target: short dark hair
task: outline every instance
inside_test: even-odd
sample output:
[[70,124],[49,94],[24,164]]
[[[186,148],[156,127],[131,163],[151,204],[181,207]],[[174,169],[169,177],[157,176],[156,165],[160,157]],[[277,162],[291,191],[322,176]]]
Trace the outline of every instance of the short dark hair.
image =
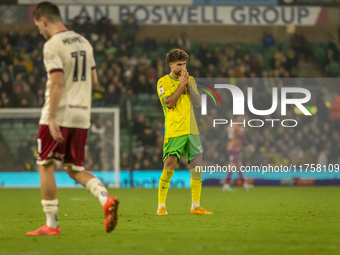
[[166,59],[167,64],[169,64],[171,62],[186,61],[188,58],[188,54],[184,51],[182,49],[176,48],[178,49],[173,49],[167,54]]
[[48,20],[52,22],[54,22],[58,20],[60,20],[60,11],[58,7],[58,6],[53,3],[45,1],[44,2],[40,2],[36,7],[36,8],[33,13],[33,15],[34,19],[38,21],[41,17],[45,17]]

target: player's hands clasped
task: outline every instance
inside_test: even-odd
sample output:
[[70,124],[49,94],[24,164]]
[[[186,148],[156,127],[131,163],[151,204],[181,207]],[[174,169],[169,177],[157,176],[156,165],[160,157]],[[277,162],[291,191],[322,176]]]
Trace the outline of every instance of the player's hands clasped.
[[49,122],[49,129],[50,133],[54,140],[60,143],[64,141],[64,139],[61,133],[60,128],[57,124],[54,119],[50,119]]
[[183,68],[179,77],[180,84],[185,86],[189,86],[189,74],[186,68],[184,68],[184,70]]

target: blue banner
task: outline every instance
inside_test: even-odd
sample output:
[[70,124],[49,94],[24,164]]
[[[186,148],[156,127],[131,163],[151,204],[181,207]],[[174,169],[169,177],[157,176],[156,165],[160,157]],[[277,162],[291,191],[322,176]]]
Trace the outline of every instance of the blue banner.
[[[251,180],[251,184],[258,185],[308,186],[321,185],[340,185],[340,172],[331,171],[319,172],[302,171],[300,172],[272,173],[244,173],[245,179]],[[0,172],[0,187],[4,188],[13,187],[40,187],[40,180],[38,172]],[[133,171],[133,186],[137,188],[158,188],[158,184],[162,171]],[[179,171],[181,170],[175,172],[170,183],[170,187],[175,188],[190,188],[190,171]],[[221,184],[221,180],[225,179],[227,173],[222,172],[216,173],[203,173],[202,180],[204,185],[209,186],[217,186]],[[77,183],[64,172],[55,172],[57,187],[83,187]],[[115,175],[113,171],[109,171],[107,172],[93,172],[104,184],[110,187],[115,183]],[[127,171],[120,171],[120,188],[130,188],[130,173]],[[237,173],[234,173],[233,179],[237,179]]]

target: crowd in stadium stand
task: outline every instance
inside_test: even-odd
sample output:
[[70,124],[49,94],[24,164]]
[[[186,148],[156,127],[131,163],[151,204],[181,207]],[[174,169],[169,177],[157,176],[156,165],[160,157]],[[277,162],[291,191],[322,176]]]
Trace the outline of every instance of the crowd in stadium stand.
[[[116,28],[108,19],[103,18],[93,25],[89,17],[82,25],[77,17],[73,23],[73,29],[88,38],[93,45],[97,62],[97,68],[101,84],[93,89],[93,100],[94,106],[107,105],[120,105],[128,95],[143,93],[151,94],[155,92],[155,82],[169,70],[164,61],[164,54],[170,49],[176,47],[182,48],[190,53],[190,58],[188,64],[188,71],[195,77],[233,77],[237,78],[244,77],[297,77],[298,56],[292,47],[283,52],[280,48],[275,47],[275,41],[270,34],[264,36],[263,43],[263,49],[270,48],[271,56],[266,58],[259,52],[251,53],[240,44],[226,45],[217,44],[213,46],[203,42],[198,49],[192,49],[192,43],[185,32],[177,37],[174,32],[165,43],[156,41],[151,33],[136,47],[135,36],[138,30],[138,25],[133,21],[124,23],[125,35],[119,35]],[[10,32],[2,37],[0,45],[0,63],[1,77],[0,90],[1,96],[0,107],[40,107],[43,103],[46,75],[44,69],[42,57],[42,46],[45,40],[36,31],[26,34],[22,31],[18,33]],[[136,53],[135,48],[142,48],[142,52]],[[164,49],[163,53],[160,48]]]
[[[72,25],[73,29],[86,37],[94,47],[99,78],[99,85],[93,88],[93,107],[119,106],[124,114],[127,100],[141,94],[156,95],[156,83],[158,79],[169,72],[165,59],[165,53],[172,48],[179,47],[187,51],[190,55],[187,66],[190,74],[195,77],[214,78],[222,77],[231,78],[261,78],[270,79],[277,85],[280,78],[299,77],[298,63],[301,58],[310,58],[306,40],[300,33],[296,33],[285,47],[278,45],[271,34],[265,34],[262,41],[257,44],[247,44],[237,43],[229,44],[192,42],[186,33],[178,35],[172,32],[166,42],[160,42],[154,39],[152,33],[148,34],[142,42],[136,42],[135,38],[138,31],[138,25],[131,14],[123,24],[125,33],[121,36],[110,20],[103,18],[94,24],[89,17],[82,23],[77,16]],[[305,118],[302,123],[310,123],[294,129],[283,130],[279,128],[251,129],[248,134],[256,149],[256,154],[244,156],[245,164],[269,163],[280,164],[311,162],[340,162],[339,156],[335,153],[340,151],[340,134],[326,117],[328,109],[324,107],[323,98],[319,98],[319,114],[311,119]],[[18,108],[39,107],[43,106],[46,77],[42,56],[42,47],[45,40],[40,36],[37,30],[28,34],[9,32],[1,37],[0,48],[0,108]],[[136,142],[132,159],[125,150],[122,154],[122,169],[162,169],[163,118],[150,120],[146,111],[144,115],[136,115],[132,129]],[[93,170],[112,169],[114,162],[108,162],[106,153],[113,153],[113,139],[103,139],[113,123],[104,123],[94,123],[89,131],[95,138],[88,142],[86,154],[86,167]],[[226,164],[226,141],[221,141],[207,145],[206,151],[207,159]],[[331,63],[339,61],[339,53],[337,45],[332,41],[328,45],[322,68],[327,71]],[[24,142],[18,150],[19,155],[30,146]],[[263,97],[270,96],[268,88],[257,88],[263,92]],[[153,103],[158,111],[162,111],[157,97]],[[185,168],[185,162],[181,160],[178,168]],[[123,121],[122,127],[127,129],[127,124]]]

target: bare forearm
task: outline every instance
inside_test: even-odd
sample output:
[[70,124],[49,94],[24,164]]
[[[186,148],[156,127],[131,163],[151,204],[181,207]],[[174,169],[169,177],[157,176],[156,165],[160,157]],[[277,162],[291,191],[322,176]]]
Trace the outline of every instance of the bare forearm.
[[184,86],[179,85],[175,92],[168,97],[164,98],[163,101],[166,106],[166,107],[171,108],[173,108],[175,104],[176,104],[182,93],[184,89]]
[[189,91],[190,95],[190,99],[194,106],[197,108],[201,106],[201,98],[200,94],[197,93],[190,87]]
[[63,84],[60,82],[53,82],[55,83],[51,83],[50,90],[50,102],[49,115],[49,119],[55,119],[58,107],[62,96],[63,88]]

